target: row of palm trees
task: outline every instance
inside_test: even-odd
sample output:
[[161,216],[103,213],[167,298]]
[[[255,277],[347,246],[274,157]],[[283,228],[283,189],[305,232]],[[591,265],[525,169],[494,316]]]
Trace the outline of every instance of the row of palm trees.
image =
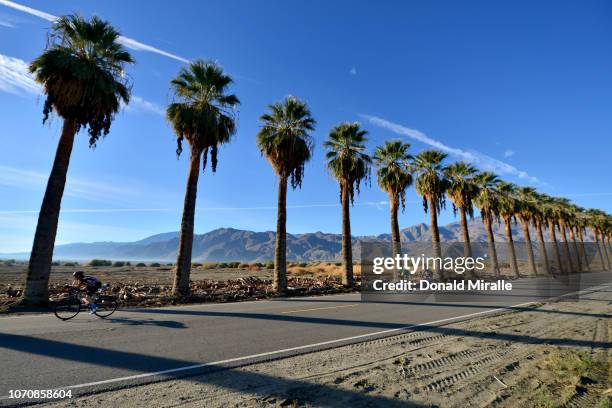
[[[513,249],[511,224],[516,217],[522,222],[526,241],[530,243],[529,226],[535,225],[540,243],[544,242],[542,230],[548,226],[554,244],[553,251],[559,269],[563,268],[556,245],[555,228],[560,230],[566,252],[569,256],[567,231],[575,247],[582,242],[586,226],[593,230],[596,240],[604,244],[600,254],[602,265],[604,252],[609,268],[611,224],[610,216],[599,210],[583,210],[564,199],[545,196],[528,187],[521,188],[502,181],[492,173],[479,171],[469,164],[460,162],[444,166],[445,154],[434,150],[423,151],[413,157],[409,153],[409,145],[399,140],[387,141],[370,156],[366,153],[367,132],[357,123],[342,123],[332,128],[324,145],[328,170],[338,180],[342,213],[343,284],[350,286],[354,284],[351,240],[350,207],[363,182],[369,181],[372,165],[376,167],[377,183],[389,196],[393,250],[400,251],[399,206],[404,210],[406,189],[415,182],[416,191],[423,199],[424,210],[430,214],[434,254],[440,254],[440,237],[437,218],[448,196],[455,212],[459,212],[466,256],[472,256],[466,219],[473,217],[475,206],[479,208],[486,227],[494,270],[499,273],[492,228],[492,222],[503,219],[508,240]],[[36,81],[43,85],[46,96],[43,123],[52,111],[63,118],[63,128],[39,215],[22,302],[27,305],[40,305],[48,303],[48,285],[60,209],[74,138],[80,129],[88,128],[90,146],[95,146],[100,137],[108,134],[114,116],[130,98],[130,85],[124,71],[126,65],[133,63],[132,57],[118,41],[119,33],[110,24],[95,17],[89,21],[77,15],[60,17],[53,25],[46,50],[30,64],[30,70]],[[216,172],[218,147],[230,141],[236,130],[236,109],[240,102],[236,96],[227,91],[233,80],[216,64],[198,60],[184,67],[171,82],[173,101],[167,108],[166,115],[177,138],[176,155],[180,156],[186,141],[190,152],[189,165],[173,289],[176,296],[188,296],[197,188],[200,170],[205,170],[209,160],[212,171]],[[277,229],[275,252],[274,287],[279,293],[287,289],[286,256],[286,198],[288,184],[293,189],[300,187],[304,176],[304,165],[313,155],[314,143],[311,135],[316,123],[307,104],[291,95],[280,102],[272,104],[260,118],[262,125],[256,139],[257,145],[279,178]],[[580,256],[572,266],[573,270],[582,270],[582,260]],[[531,273],[537,274],[534,258],[530,251]],[[518,275],[515,255],[512,269]]]

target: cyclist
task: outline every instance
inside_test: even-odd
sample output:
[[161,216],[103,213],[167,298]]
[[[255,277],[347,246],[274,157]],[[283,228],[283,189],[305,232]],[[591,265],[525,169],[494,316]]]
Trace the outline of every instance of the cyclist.
[[90,310],[90,314],[95,313],[97,309],[97,305],[91,301],[90,295],[91,296],[102,287],[102,283],[96,277],[90,276],[85,276],[83,271],[76,271],[73,275],[73,282],[72,286],[76,287],[80,290],[85,293],[84,300],[85,304],[89,306]]

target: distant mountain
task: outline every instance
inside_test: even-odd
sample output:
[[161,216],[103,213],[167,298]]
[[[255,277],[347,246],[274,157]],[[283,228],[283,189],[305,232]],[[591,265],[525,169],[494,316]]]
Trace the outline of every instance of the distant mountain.
[[[193,245],[193,261],[271,261],[274,257],[275,231],[257,232],[227,228],[220,228],[204,234],[195,234]],[[114,260],[147,261],[175,261],[179,236],[179,232],[168,232],[151,236],[136,242],[110,242],[76,243],[55,246],[54,259],[75,260],[86,260],[97,258]],[[287,234],[287,260],[339,260],[341,253],[341,234],[315,232],[302,234]],[[431,240],[431,229],[427,224],[422,223],[400,230],[401,240],[405,242],[425,242]],[[458,222],[439,227],[442,241],[462,241],[461,229]],[[469,222],[470,237],[473,242],[487,242],[486,232],[480,217]],[[356,250],[360,247],[358,241],[368,241],[377,240],[390,241],[390,234],[381,234],[377,236],[354,237]],[[495,224],[493,228],[496,242],[506,242],[503,226]],[[523,242],[522,230],[518,224],[513,227],[513,239],[518,242]],[[0,254],[4,258],[28,258],[28,253],[19,254]],[[531,229],[532,240],[536,240],[535,230]]]

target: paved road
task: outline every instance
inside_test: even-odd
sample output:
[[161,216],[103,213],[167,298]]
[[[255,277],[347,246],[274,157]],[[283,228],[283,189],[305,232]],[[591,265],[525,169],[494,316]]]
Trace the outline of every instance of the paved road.
[[[200,365],[208,363],[215,367],[253,361],[366,339],[368,335],[388,335],[410,325],[440,325],[478,313],[487,313],[497,308],[539,301],[561,292],[541,290],[549,285],[545,279],[523,279],[514,282],[513,292],[491,294],[468,299],[394,298],[376,302],[361,302],[359,293],[307,298],[290,298],[267,301],[144,309],[120,310],[106,321],[83,313],[71,321],[63,322],[51,315],[0,317],[0,396],[7,396],[10,389],[50,389],[93,383],[76,389],[76,393],[98,389],[112,388],[121,384],[142,382],[190,372],[183,367],[196,365],[196,370],[211,369]],[[612,272],[581,274],[581,288],[594,288],[612,282]],[[0,404],[7,404],[8,400],[0,400]]]

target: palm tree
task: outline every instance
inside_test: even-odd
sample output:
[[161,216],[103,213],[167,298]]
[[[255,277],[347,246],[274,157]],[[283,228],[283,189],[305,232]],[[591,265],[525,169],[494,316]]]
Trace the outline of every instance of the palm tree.
[[190,149],[190,160],[181,227],[176,268],[172,292],[176,296],[185,296],[189,294],[189,285],[197,188],[201,159],[202,161],[202,171],[206,169],[208,154],[210,153],[212,171],[216,172],[218,146],[227,143],[236,131],[235,110],[239,103],[238,97],[227,93],[227,89],[232,82],[231,78],[223,73],[223,69],[213,63],[198,60],[190,63],[188,67],[182,68],[176,78],[171,81],[175,99],[168,107],[166,113],[167,119],[172,125],[177,138],[177,156],[181,155],[183,139],[187,141]]
[[286,203],[287,183],[290,178],[292,188],[301,187],[304,174],[304,165],[311,157],[314,144],[313,140],[309,133],[314,130],[315,122],[307,105],[293,96],[287,96],[282,103],[277,102],[269,106],[270,112],[263,114],[259,119],[264,123],[257,136],[257,145],[261,152],[267,159],[276,173],[279,177],[277,220],[277,227],[275,249],[274,288],[277,292],[284,292],[287,288],[286,263]]
[[388,194],[390,207],[391,221],[391,231],[393,254],[395,255],[401,253],[400,233],[398,219],[398,212],[400,204],[403,212],[405,209],[405,196],[406,190],[413,182],[412,171],[410,163],[412,156],[407,153],[410,145],[399,140],[392,141],[386,141],[384,145],[376,148],[373,158],[377,168],[377,178],[380,188]]
[[475,205],[480,208],[481,216],[485,225],[488,239],[489,255],[491,259],[491,266],[495,276],[499,276],[500,272],[492,227],[493,218],[497,217],[498,207],[498,196],[496,189],[501,180],[494,174],[490,172],[481,172],[475,179],[476,184],[479,188],[479,192],[474,201]]
[[[606,236],[608,228],[607,221],[607,216],[605,212],[596,209],[592,209],[587,211],[589,218],[589,224],[594,233],[596,245],[598,250],[603,269],[612,269],[612,265],[610,263],[606,241]],[[601,237],[601,247],[599,243]]]
[[533,217],[534,223],[538,237],[539,244],[540,248],[540,255],[543,261],[544,271],[546,275],[550,275],[550,265],[548,256],[546,248],[546,243],[543,236],[543,228],[546,224],[546,217],[545,212],[546,210],[544,198],[535,191],[531,194],[534,202],[533,211]]
[[578,249],[577,237],[576,236],[575,229],[577,229],[578,219],[578,213],[579,211],[577,205],[570,204],[567,208],[567,213],[568,217],[567,219],[569,234],[573,245],[574,253],[576,256],[576,260],[577,272],[582,271],[582,258],[580,253]]
[[343,276],[342,281],[345,286],[353,286],[354,282],[352,263],[352,251],[349,207],[353,202],[355,191],[359,193],[360,184],[362,180],[368,180],[370,173],[371,158],[364,152],[367,132],[361,128],[359,123],[341,123],[332,129],[324,145],[327,150],[326,157],[329,172],[339,181],[342,210],[342,234]]
[[558,225],[561,232],[563,243],[564,251],[567,257],[568,267],[568,272],[576,271],[572,258],[569,246],[566,230],[568,226],[569,214],[568,209],[570,202],[567,198],[555,197],[554,202],[556,207],[557,219]]
[[583,257],[585,270],[590,271],[589,258],[585,247],[583,234],[586,228],[587,224],[587,216],[584,208],[580,207],[576,207],[576,227],[578,238],[580,241],[580,252],[579,256]]
[[[458,210],[460,217],[460,223],[463,235],[464,255],[465,258],[472,258],[472,253],[467,218],[468,214],[471,220],[474,214],[474,208],[473,201],[478,193],[478,187],[475,182],[475,177],[479,171],[473,166],[465,162],[461,161],[453,163],[446,168],[445,173],[445,177],[448,181],[448,187],[446,193],[453,205],[453,211],[456,216]],[[475,276],[473,269],[468,270],[470,277],[474,278]]]
[[500,215],[504,221],[505,225],[505,230],[512,268],[515,276],[520,277],[516,256],[512,233],[511,223],[515,220],[515,216],[518,211],[518,203],[514,196],[516,192],[517,186],[511,183],[503,181],[498,184],[497,191],[499,193],[498,200],[498,210]]
[[95,17],[88,21],[77,15],[59,17],[53,24],[47,49],[31,63],[29,69],[37,82],[43,86],[46,97],[43,112],[43,124],[54,110],[63,120],[63,126],[52,169],[49,177],[40,211],[28,268],[26,284],[21,302],[25,305],[46,305],[48,301],[48,284],[62,198],[75,136],[82,128],[88,128],[90,147],[94,147],[100,137],[108,134],[113,119],[123,103],[128,104],[130,96],[130,88],[124,73],[125,64],[133,63],[132,57],[118,41],[120,33],[108,23]]
[[529,228],[530,224],[535,221],[536,215],[536,201],[534,197],[535,189],[530,187],[521,187],[516,189],[517,203],[517,214],[522,224],[523,230],[523,234],[525,239],[532,275],[538,276]]
[[[433,256],[437,258],[441,257],[440,237],[437,220],[438,213],[445,207],[445,192],[448,186],[448,182],[445,177],[445,168],[442,163],[447,156],[447,154],[434,150],[427,150],[421,152],[414,157],[414,169],[417,174],[416,183],[416,192],[423,197],[423,204],[425,212],[429,211],[431,224],[432,236]],[[444,278],[443,271],[436,262],[434,270],[435,278],[439,279]]]
[[548,224],[551,241],[551,244],[556,263],[559,270],[562,274],[564,271],[563,264],[562,264],[557,242],[556,235],[556,228],[559,217],[558,208],[555,204],[553,198],[545,194],[541,194],[540,196],[545,219]]

